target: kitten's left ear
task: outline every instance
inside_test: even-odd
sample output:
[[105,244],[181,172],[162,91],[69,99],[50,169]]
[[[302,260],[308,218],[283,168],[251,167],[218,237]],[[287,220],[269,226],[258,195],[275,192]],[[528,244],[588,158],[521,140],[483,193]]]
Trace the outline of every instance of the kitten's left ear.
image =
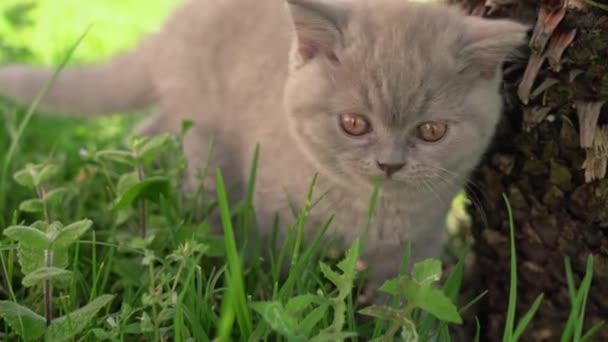
[[483,79],[492,80],[496,75],[496,73],[502,64],[515,50],[526,42],[526,33],[529,29],[528,26],[509,20],[500,19],[498,20],[480,18],[471,16],[465,18],[465,31],[463,37],[463,44],[458,55],[464,62],[464,69],[479,72]]
[[343,32],[346,27],[349,15],[348,5],[343,0],[285,0],[292,19],[295,32],[297,58],[299,58],[301,63],[305,63],[317,57],[326,57],[334,61],[338,61],[334,51],[343,43]]

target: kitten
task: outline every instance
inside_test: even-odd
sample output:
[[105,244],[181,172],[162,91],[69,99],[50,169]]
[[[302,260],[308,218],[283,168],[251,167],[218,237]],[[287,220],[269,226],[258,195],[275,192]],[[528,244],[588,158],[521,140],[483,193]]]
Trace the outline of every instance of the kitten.
[[[326,194],[309,215],[309,237],[332,214],[336,214],[330,230],[349,244],[365,225],[370,197],[377,177],[384,177],[365,252],[374,286],[397,274],[406,241],[411,240],[413,259],[438,256],[449,205],[489,143],[501,112],[500,66],[512,50],[524,42],[527,27],[515,22],[468,17],[445,5],[413,3],[403,0],[346,1],[330,0],[233,0],[215,1],[189,0],[170,17],[162,29],[143,40],[137,49],[99,65],[69,68],[63,71],[42,103],[42,109],[68,113],[104,113],[129,110],[157,103],[161,114],[146,124],[141,133],[150,134],[179,130],[182,119],[194,120],[195,128],[186,136],[185,149],[192,173],[203,165],[211,138],[215,147],[211,168],[222,167],[226,180],[241,190],[231,194],[235,199],[241,196],[256,143],[261,146],[255,203],[261,229],[270,228],[278,211],[282,228],[294,221],[290,204],[300,208],[313,175],[319,174],[315,194]],[[52,72],[23,66],[7,66],[0,69],[0,92],[23,102],[30,102]],[[213,191],[213,176],[205,184]]]

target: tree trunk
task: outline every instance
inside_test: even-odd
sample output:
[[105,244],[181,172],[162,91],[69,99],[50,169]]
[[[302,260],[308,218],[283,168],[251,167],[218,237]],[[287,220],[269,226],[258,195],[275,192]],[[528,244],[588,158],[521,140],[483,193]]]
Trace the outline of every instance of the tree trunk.
[[[586,329],[598,321],[608,319],[608,181],[605,177],[608,154],[608,105],[601,107],[608,98],[608,2],[549,0],[541,2],[509,0],[455,0],[473,15],[508,17],[531,24],[534,28],[525,58],[505,66],[505,114],[492,147],[473,177],[474,188],[481,189],[470,196],[478,199],[484,212],[471,210],[474,226],[477,293],[487,289],[488,293],[477,314],[480,319],[484,340],[496,341],[502,338],[507,310],[509,283],[509,228],[507,210],[501,194],[506,193],[513,209],[519,280],[517,310],[518,319],[529,309],[537,295],[545,293],[544,301],[522,340],[529,341],[559,341],[570,307],[563,257],[571,257],[577,287],[584,275],[587,256],[594,255],[594,275],[585,315]],[[604,327],[591,340],[608,341],[608,328]]]

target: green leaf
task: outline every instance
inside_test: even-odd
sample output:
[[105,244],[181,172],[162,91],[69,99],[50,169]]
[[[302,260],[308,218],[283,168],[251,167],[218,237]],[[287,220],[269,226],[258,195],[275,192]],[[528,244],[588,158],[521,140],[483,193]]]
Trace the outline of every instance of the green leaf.
[[310,294],[304,294],[292,298],[287,302],[286,307],[287,310],[292,313],[297,313],[302,311],[309,307],[311,304],[317,300],[318,296]]
[[353,332],[321,332],[320,334],[311,339],[310,338],[310,342],[327,342],[344,341],[347,339],[352,338],[358,336],[358,334]]
[[135,166],[135,159],[133,153],[128,151],[114,150],[103,150],[96,153],[96,158],[105,161],[114,162],[131,166]]
[[58,230],[52,242],[52,249],[55,251],[68,248],[71,244],[79,239],[85,232],[91,228],[93,222],[88,219],[83,219],[85,220],[78,221]]
[[443,321],[460,324],[462,323],[462,319],[457,309],[450,299],[441,290],[433,288],[429,285],[421,285],[405,276],[387,281],[381,286],[380,291],[387,293],[404,297],[413,305],[426,311]]
[[112,301],[114,297],[113,295],[101,295],[83,307],[57,319],[53,320],[47,331],[47,340],[58,342],[69,340],[86,328],[101,309]]
[[392,295],[401,296],[401,297],[406,296],[406,292],[412,293],[416,290],[409,290],[405,288],[412,285],[409,284],[417,285],[411,281],[407,275],[403,275],[396,278],[385,281],[379,289],[379,291],[387,293]]
[[[22,271],[25,275],[31,273],[37,269],[45,266],[45,250],[42,249],[32,248],[19,242],[17,254]],[[66,268],[68,265],[68,255],[67,250],[59,250],[53,252],[53,266],[59,268]]]
[[35,228],[26,226],[11,226],[4,231],[4,234],[8,237],[24,245],[37,249],[41,249],[43,250],[48,248],[50,243],[49,239],[45,233]]
[[44,165],[34,177],[34,182],[37,186],[38,185],[42,184],[50,180],[55,177],[56,177],[59,172],[59,168],[57,166],[50,164],[46,164],[48,165]]
[[32,189],[36,187],[36,185],[34,181],[34,177],[36,173],[32,165],[27,165],[26,168],[18,171],[13,175],[14,180],[19,184],[25,187]]
[[327,279],[331,281],[339,290],[338,299],[343,300],[350,294],[357,273],[356,268],[356,264],[358,259],[360,242],[357,238],[353,243],[351,247],[346,253],[345,258],[337,264],[338,268],[344,273],[340,275],[332,270],[325,264],[321,262],[320,265],[321,271]]
[[181,136],[185,136],[185,135],[194,125],[193,121],[189,120],[183,120],[181,126],[181,130],[180,134]]
[[137,153],[141,161],[148,161],[154,158],[158,153],[165,145],[169,139],[171,135],[165,134],[149,137],[143,138],[140,142],[136,148]]
[[41,199],[35,198],[37,199],[31,199],[21,202],[19,209],[24,212],[33,213],[40,213],[44,211],[44,203]]
[[116,190],[118,194],[122,194],[124,193],[130,188],[139,183],[139,177],[136,171],[127,173],[121,175],[117,184]]
[[304,319],[299,322],[300,331],[306,336],[310,336],[311,333],[316,325],[324,318],[329,307],[329,304],[323,304],[318,307],[312,310]]
[[378,318],[382,320],[393,321],[400,322],[406,319],[405,314],[402,310],[396,309],[391,307],[381,306],[370,306],[372,307],[367,307],[358,311],[361,314]]
[[414,265],[413,278],[418,284],[423,285],[430,284],[437,281],[441,280],[442,270],[442,266],[439,260],[432,259],[428,259]]
[[250,304],[252,309],[261,315],[263,319],[267,322],[274,331],[286,337],[291,341],[305,341],[304,337],[297,334],[297,323],[294,317],[287,312],[281,303],[277,301],[271,302],[259,302]]
[[125,208],[138,200],[143,198],[157,202],[161,194],[167,197],[170,191],[170,184],[168,179],[164,177],[151,177],[127,189],[117,200],[113,210],[119,210]]
[[0,315],[9,326],[20,336],[26,341],[37,340],[44,334],[46,327],[45,319],[28,308],[20,305],[17,303],[9,301],[0,301]]
[[44,198],[47,203],[60,203],[62,202],[64,197],[67,193],[68,192],[66,188],[61,187],[52,190],[46,193]]
[[341,283],[340,275],[336,272],[331,269],[327,264],[323,262],[319,262],[320,270],[326,278],[330,281],[335,285],[339,283]]
[[462,319],[456,307],[448,297],[440,290],[428,286],[424,286],[419,289],[414,300],[416,304],[415,305],[437,317],[439,319],[443,321],[459,324],[462,324]]
[[419,336],[416,330],[416,328],[415,324],[411,321],[407,319],[406,320],[402,326],[401,339],[401,341],[408,342],[418,342],[419,340]]
[[46,280],[54,280],[62,283],[72,278],[72,272],[67,270],[54,267],[41,267],[26,275],[22,280],[23,286],[30,287],[40,283]]

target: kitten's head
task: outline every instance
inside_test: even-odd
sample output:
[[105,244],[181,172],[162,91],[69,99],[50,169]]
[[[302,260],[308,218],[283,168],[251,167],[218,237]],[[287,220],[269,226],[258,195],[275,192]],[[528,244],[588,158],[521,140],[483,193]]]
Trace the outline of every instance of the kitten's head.
[[438,186],[437,182],[461,181],[478,162],[493,134],[501,112],[500,83],[500,66],[510,52],[523,43],[527,28],[515,22],[467,17],[456,10],[445,6],[410,3],[405,0],[348,1],[344,0],[286,0],[291,15],[295,34],[290,59],[290,71],[285,90],[285,104],[291,130],[308,156],[326,173],[342,183],[357,188],[360,184],[371,186],[378,176],[386,176],[385,191],[420,188],[420,185]]

